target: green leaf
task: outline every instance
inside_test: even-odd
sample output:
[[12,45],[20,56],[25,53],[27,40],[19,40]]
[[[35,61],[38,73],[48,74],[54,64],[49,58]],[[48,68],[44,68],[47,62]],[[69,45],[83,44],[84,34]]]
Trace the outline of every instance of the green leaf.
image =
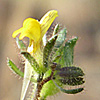
[[[54,62],[58,59],[58,55],[60,58],[60,52],[59,52],[65,41],[67,33],[66,28],[65,28],[61,30],[58,34],[57,40],[56,41],[54,47],[50,56],[52,62]],[[58,52],[57,53],[57,51],[58,51]]]
[[8,58],[7,61],[7,63],[10,69],[15,73],[22,77],[24,76],[24,73],[18,69],[16,65]]
[[65,93],[70,94],[76,94],[84,90],[84,88],[80,88],[68,90],[64,89],[60,87],[59,88],[60,90]]
[[64,78],[58,80],[60,81],[60,82],[65,85],[75,86],[78,85],[82,85],[85,81],[84,82],[83,78],[79,77],[65,77],[67,78],[62,79]]
[[84,90],[84,88],[79,88],[67,90],[62,88],[63,87],[58,86],[54,81],[55,84],[58,88],[59,89],[63,92],[69,94],[75,94],[80,92]]
[[55,35],[51,38],[49,39],[51,40],[49,40],[44,48],[43,55],[43,61],[44,67],[48,68],[46,67],[48,67],[50,52],[51,53],[54,46],[55,42],[57,38],[57,35]]
[[27,52],[21,52],[22,55],[28,60],[30,64],[37,73],[41,73],[42,71],[39,67],[38,63],[36,61],[33,57],[34,56],[32,56]]
[[81,68],[73,66],[69,67],[71,66],[67,67],[65,67],[57,69],[56,70],[56,75],[55,73],[56,79],[57,80],[59,80],[62,84],[67,85],[65,84],[73,86],[78,85],[80,85],[84,83],[85,82],[82,77],[83,75],[84,77],[84,74],[82,70],[81,69]]
[[64,67],[59,69],[56,74],[60,76],[61,77],[77,77],[85,75],[84,74],[82,70],[81,69],[81,68],[73,66],[69,67]]
[[62,66],[62,67],[67,66],[69,66],[73,64],[73,57],[74,47],[76,43],[76,42],[78,39],[79,38],[75,37],[69,40],[65,43],[65,47],[64,45],[57,53],[56,51],[56,54],[61,56],[60,59],[59,58],[56,62]]
[[19,40],[19,38],[16,38],[16,43],[19,49],[21,49],[21,51],[26,51],[27,49],[26,45],[24,44],[22,40]]
[[[15,64],[8,58],[7,61],[7,63],[10,69],[15,73],[22,77],[24,77],[24,73],[20,70],[19,70]],[[37,81],[35,79],[31,78],[31,81],[36,83]]]
[[59,50],[62,45],[64,42],[66,38],[67,33],[66,28],[62,29],[58,34],[58,38],[57,38],[54,48],[55,46],[55,50]]

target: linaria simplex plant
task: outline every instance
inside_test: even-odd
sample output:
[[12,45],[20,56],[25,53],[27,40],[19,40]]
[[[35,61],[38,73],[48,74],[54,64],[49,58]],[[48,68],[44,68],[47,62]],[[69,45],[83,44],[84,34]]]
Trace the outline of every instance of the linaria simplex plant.
[[[78,39],[78,37],[74,37],[70,39],[67,38],[67,32],[66,28],[60,29],[59,28],[59,24],[56,25],[53,32],[51,37],[48,39],[47,40],[47,35],[46,33],[49,28],[55,19],[58,15],[58,12],[55,10],[51,10],[44,15],[40,21],[37,20],[32,18],[27,18],[23,23],[23,27],[22,27],[14,32],[13,31],[12,37],[15,38],[16,38],[16,42],[18,47],[20,50],[20,54],[24,57],[25,61],[24,74],[8,57],[7,63],[9,64],[8,65],[12,71],[22,77],[23,77],[23,83],[21,95],[20,100],[24,100],[28,89],[29,85],[30,82],[34,84],[34,89],[33,87],[29,98],[27,99],[30,100],[46,100],[47,96],[51,96],[61,91],[68,94],[75,94],[80,92],[84,90],[84,89],[82,86],[78,88],[68,89],[68,90],[63,88],[66,86],[70,86],[73,87],[81,85],[85,82],[83,77],[84,75],[84,73],[81,68],[77,67],[73,64],[74,50],[74,46],[75,46]],[[25,44],[22,41],[24,37],[28,37],[29,39],[29,44],[27,48]],[[15,37],[20,33],[19,38]]]

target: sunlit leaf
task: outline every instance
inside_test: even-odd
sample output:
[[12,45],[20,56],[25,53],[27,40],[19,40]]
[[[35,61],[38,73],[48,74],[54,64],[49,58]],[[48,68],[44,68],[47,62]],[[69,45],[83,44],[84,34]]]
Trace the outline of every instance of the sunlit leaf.
[[16,65],[8,58],[7,61],[7,63],[10,69],[15,73],[22,77],[24,76],[24,73],[18,69]]
[[[24,73],[18,68],[17,67],[8,57],[7,62],[7,63],[9,67],[13,72],[22,77],[24,77]],[[31,80],[31,81],[36,83],[36,79],[35,81],[32,77]]]

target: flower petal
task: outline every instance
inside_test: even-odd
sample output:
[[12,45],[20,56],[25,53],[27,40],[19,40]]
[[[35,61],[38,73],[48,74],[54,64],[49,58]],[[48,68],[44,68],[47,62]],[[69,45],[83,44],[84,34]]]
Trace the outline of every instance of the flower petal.
[[41,27],[41,34],[42,38],[43,36],[46,32],[50,26],[53,22],[56,17],[58,16],[58,12],[56,10],[52,10],[48,12],[44,15],[40,21]]
[[21,34],[22,28],[19,29],[13,32],[12,37],[15,38],[20,32]]
[[34,40],[34,39],[30,31],[24,28],[23,29],[19,37],[20,41],[21,40],[25,37],[26,37],[30,38]]
[[32,18],[27,18],[23,23],[23,31],[20,37],[21,38],[26,37],[24,36],[28,37],[36,42],[39,41],[40,37],[41,37],[40,28],[40,23],[36,20]]
[[40,23],[36,20],[32,18],[27,18],[23,23],[23,27],[15,31],[12,35],[13,39],[14,38],[20,33],[21,33],[19,37],[20,41],[21,40],[25,37],[27,37],[31,39],[36,42],[39,41],[40,37],[41,37],[41,33],[39,32],[41,32],[40,27]]

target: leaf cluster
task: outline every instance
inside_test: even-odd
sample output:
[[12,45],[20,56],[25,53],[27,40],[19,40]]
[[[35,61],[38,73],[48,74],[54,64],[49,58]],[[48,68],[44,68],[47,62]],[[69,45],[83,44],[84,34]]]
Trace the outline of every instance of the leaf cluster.
[[[84,88],[78,88],[67,90],[63,88],[63,87],[67,85],[72,86],[77,86],[81,85],[85,82],[83,77],[84,75],[84,73],[81,68],[77,67],[73,65],[74,51],[74,46],[75,46],[78,39],[78,37],[76,37],[69,39],[66,40],[67,36],[67,32],[66,28],[65,28],[60,31],[59,30],[59,25],[57,24],[54,30],[53,35],[47,42],[43,49],[43,63],[44,71],[41,70],[39,65],[36,61],[35,59],[30,53],[26,52],[26,48],[27,49],[25,45],[22,41],[17,38],[16,37],[16,42],[18,46],[19,49],[21,49],[21,54],[27,59],[34,70],[35,71],[39,74],[40,77],[43,77],[41,78],[37,78],[39,79],[35,80],[32,78],[31,77],[31,82],[39,82],[43,85],[47,82],[51,80],[52,80],[56,87],[61,91],[68,94],[75,94],[80,92],[84,90]],[[17,67],[9,58],[7,62],[10,68],[15,73],[22,77],[24,76],[24,73],[20,70]],[[49,77],[44,78],[45,73],[47,73],[51,69]],[[62,85],[59,85],[60,84]]]

